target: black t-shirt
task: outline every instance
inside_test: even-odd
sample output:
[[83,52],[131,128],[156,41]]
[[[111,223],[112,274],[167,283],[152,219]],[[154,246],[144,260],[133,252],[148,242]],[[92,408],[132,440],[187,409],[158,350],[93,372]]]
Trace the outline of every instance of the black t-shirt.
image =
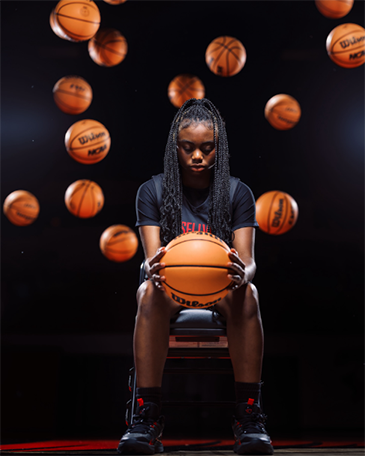
[[[162,204],[162,192],[163,174],[158,174],[140,186],[136,196],[136,211],[137,219],[135,227],[149,225],[160,226],[160,208]],[[196,189],[187,187],[183,187],[182,224],[182,229],[183,233],[194,231],[207,231],[207,224],[209,209],[209,187],[205,189]],[[232,232],[243,227],[259,227],[255,217],[255,202],[253,194],[249,187],[237,178],[230,177],[230,200],[231,226]]]

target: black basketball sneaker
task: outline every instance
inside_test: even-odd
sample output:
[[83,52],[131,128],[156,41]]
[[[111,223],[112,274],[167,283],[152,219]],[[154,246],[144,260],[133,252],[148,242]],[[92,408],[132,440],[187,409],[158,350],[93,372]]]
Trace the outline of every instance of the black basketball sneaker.
[[140,404],[137,408],[137,411],[133,418],[133,422],[128,428],[121,439],[117,449],[117,453],[130,455],[141,454],[149,454],[162,453],[164,450],[162,442],[159,440],[162,435],[164,424],[164,417],[162,416],[158,417],[158,407],[156,404],[149,402],[143,403],[142,400]]
[[254,455],[260,454],[265,455],[274,453],[271,440],[264,426],[266,419],[266,415],[262,414],[259,405],[254,404],[253,398],[246,403],[240,403],[236,406],[235,415],[233,419],[232,427],[236,441],[233,448],[234,452],[241,455],[247,454]]

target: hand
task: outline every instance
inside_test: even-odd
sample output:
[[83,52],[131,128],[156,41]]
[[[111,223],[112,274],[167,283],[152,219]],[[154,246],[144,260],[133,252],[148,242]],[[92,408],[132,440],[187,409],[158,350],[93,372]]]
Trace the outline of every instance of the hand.
[[162,284],[165,280],[165,276],[160,276],[159,271],[165,267],[165,263],[160,263],[160,259],[165,255],[166,251],[165,247],[160,247],[157,251],[153,257],[146,259],[145,264],[145,270],[148,277],[152,279],[155,286],[162,291],[166,291]]
[[228,267],[232,270],[233,274],[228,274],[228,278],[234,282],[230,287],[233,292],[243,285],[248,283],[245,269],[246,265],[242,261],[239,256],[237,251],[233,247],[229,253],[229,257],[232,262],[228,263]]

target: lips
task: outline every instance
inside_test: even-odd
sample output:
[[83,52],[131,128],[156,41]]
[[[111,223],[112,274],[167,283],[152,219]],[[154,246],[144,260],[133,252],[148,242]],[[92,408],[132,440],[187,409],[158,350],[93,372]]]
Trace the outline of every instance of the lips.
[[205,169],[206,169],[206,167],[202,165],[192,165],[190,168],[195,171],[201,171]]

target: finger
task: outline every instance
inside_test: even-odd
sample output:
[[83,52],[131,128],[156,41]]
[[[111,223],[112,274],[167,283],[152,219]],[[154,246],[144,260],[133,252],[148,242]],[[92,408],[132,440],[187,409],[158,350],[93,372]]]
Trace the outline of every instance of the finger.
[[150,270],[152,274],[153,274],[157,272],[161,269],[165,268],[165,263],[156,263],[154,264],[150,267]]
[[235,263],[228,263],[228,266],[231,271],[232,269],[232,272],[235,272],[242,275],[245,273],[245,267],[243,267],[239,264]]

